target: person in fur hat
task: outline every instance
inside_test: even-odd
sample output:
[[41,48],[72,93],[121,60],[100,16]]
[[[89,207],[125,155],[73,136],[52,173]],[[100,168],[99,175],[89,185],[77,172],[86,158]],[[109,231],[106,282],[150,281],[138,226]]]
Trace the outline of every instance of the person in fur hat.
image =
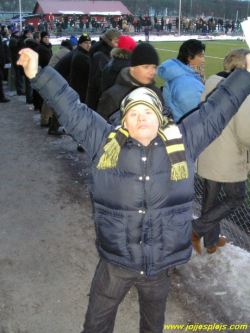
[[117,75],[122,68],[130,66],[130,60],[132,51],[134,50],[136,46],[136,41],[135,43],[134,39],[129,36],[122,35],[119,39],[117,48],[112,49],[111,54],[110,52],[111,59],[107,65],[104,68],[102,76],[101,85],[102,92],[107,89],[113,85],[117,76]]
[[122,33],[118,30],[113,28],[108,30],[103,34],[101,36],[101,40],[93,45],[90,49],[90,56],[91,58],[89,76],[88,87],[86,99],[86,104],[94,110],[96,110],[98,101],[101,95],[101,79],[103,70],[107,63],[111,60],[110,53],[112,49],[118,46],[118,40]]

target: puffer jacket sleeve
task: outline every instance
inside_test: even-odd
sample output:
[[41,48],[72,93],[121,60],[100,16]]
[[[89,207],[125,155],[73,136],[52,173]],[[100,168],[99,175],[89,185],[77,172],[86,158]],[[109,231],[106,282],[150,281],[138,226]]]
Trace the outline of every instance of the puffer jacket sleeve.
[[67,133],[71,135],[77,142],[81,142],[81,144],[90,157],[93,159],[96,155],[103,147],[111,130],[111,125],[108,125],[106,121],[95,112],[89,108],[84,104],[80,103],[79,96],[73,89],[69,87],[67,82],[63,79],[61,75],[50,66],[47,66],[37,74],[35,78],[31,80],[33,86],[43,98],[44,100],[57,116],[60,124],[63,126]]
[[192,160],[195,161],[202,151],[213,141],[219,136],[230,120],[250,93],[250,73],[245,70],[238,69],[227,78],[212,95],[208,98],[206,103],[202,104],[199,110],[195,111],[183,120],[179,127],[183,134],[186,145],[187,152]]

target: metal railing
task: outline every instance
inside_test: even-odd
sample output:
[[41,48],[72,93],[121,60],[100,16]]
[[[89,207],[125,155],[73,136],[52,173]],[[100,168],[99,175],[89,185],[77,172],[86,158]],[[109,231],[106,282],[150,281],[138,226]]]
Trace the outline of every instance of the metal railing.
[[[228,241],[250,252],[250,177],[246,183],[246,198],[243,205],[225,219],[221,220],[221,233],[226,236]],[[195,178],[195,198],[194,202],[193,211],[194,215],[199,217],[201,214],[201,208],[203,193],[203,185],[204,181],[200,176],[196,175]],[[219,200],[223,200],[225,193],[222,188],[219,196]]]

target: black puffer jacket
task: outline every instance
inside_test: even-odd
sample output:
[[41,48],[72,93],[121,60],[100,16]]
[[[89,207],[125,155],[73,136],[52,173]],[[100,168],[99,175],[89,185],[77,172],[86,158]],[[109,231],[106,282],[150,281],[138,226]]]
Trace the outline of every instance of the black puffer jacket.
[[38,51],[37,49],[39,56],[39,66],[41,66],[43,68],[48,65],[49,62],[53,54],[52,51],[52,43],[46,44],[42,41],[41,41],[39,46],[38,47]]
[[141,84],[140,82],[136,80],[131,76],[129,72],[130,68],[126,67],[121,70],[118,74],[116,79],[114,85],[109,88],[103,92],[99,100],[98,105],[96,110],[104,119],[108,120],[111,115],[120,109],[120,105],[123,98],[130,92],[135,89],[139,87],[146,87],[154,90],[160,99],[163,104],[163,99],[162,94],[160,89],[154,85],[154,83],[146,85]]
[[[86,104],[94,110],[96,110],[98,101],[101,95],[101,79],[103,70],[107,63],[111,60],[110,53],[112,47],[109,40],[107,40],[103,37],[104,39],[94,44],[93,47],[95,52],[91,58],[89,76],[88,87],[86,99]],[[90,54],[93,52],[90,50]]]
[[111,52],[110,54],[112,59],[109,62],[104,68],[102,75],[101,84],[101,86],[102,92],[112,86],[115,82],[117,76],[121,69],[125,67],[129,67],[130,65],[130,61],[131,51],[125,50],[127,49],[114,48]]
[[238,70],[231,74],[228,78],[200,109],[184,119],[178,127],[182,135],[189,172],[189,178],[176,181],[170,179],[171,167],[170,160],[164,145],[158,136],[151,142],[147,149],[132,138],[128,138],[120,153],[117,166],[113,168],[102,170],[96,168],[110,133],[115,128],[78,100],[77,95],[54,69],[48,66],[33,79],[34,86],[43,97],[46,103],[57,113],[59,121],[77,142],[81,141],[83,147],[92,160],[94,185],[93,194],[95,213],[94,217],[97,235],[97,245],[100,256],[109,262],[150,278],[165,269],[187,262],[191,254],[191,234],[192,206],[194,194],[194,163],[199,155],[221,132],[238,109],[241,104],[250,93],[250,73],[244,70]]
[[79,94],[80,100],[83,104],[85,101],[87,92],[88,84],[89,73],[90,59],[89,52],[83,49],[82,47],[78,46],[73,56],[71,63],[70,76],[69,83],[72,88]]

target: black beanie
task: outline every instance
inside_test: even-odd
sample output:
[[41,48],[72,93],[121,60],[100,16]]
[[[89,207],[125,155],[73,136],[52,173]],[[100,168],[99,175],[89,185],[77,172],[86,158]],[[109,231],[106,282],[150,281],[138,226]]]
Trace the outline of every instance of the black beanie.
[[158,55],[155,49],[151,44],[144,42],[135,47],[137,48],[135,48],[132,52],[131,59],[131,67],[148,64],[149,65],[154,65],[158,66],[159,64],[159,60]]
[[42,40],[45,36],[49,36],[50,38],[50,34],[48,32],[44,31],[42,32],[41,33],[41,38]]

